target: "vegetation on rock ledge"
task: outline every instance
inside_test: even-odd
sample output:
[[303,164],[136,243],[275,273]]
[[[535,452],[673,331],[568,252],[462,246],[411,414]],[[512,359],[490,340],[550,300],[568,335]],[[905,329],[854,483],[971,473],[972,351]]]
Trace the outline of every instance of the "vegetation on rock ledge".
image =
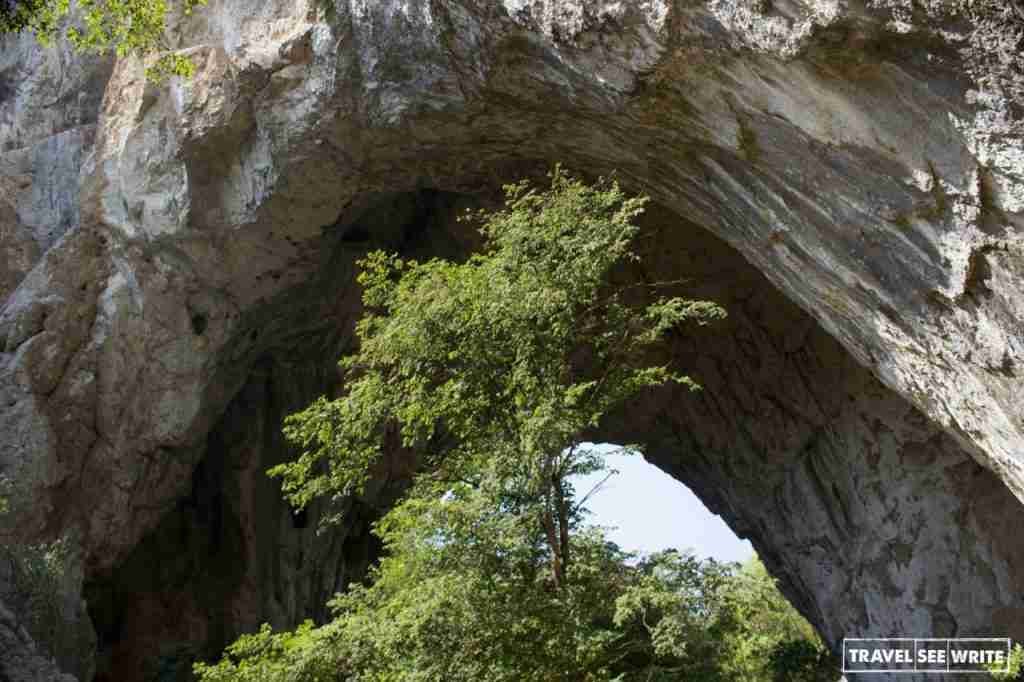
[[[66,38],[76,50],[103,54],[112,52],[119,57],[134,56],[142,57],[155,52],[169,50],[165,38],[166,19],[170,8],[166,0],[77,0],[77,11],[73,12],[70,0],[0,0],[0,34],[31,31],[43,46],[49,46],[56,40]],[[168,53],[157,57],[147,69],[147,77],[155,81],[161,81],[172,75],[191,77],[195,67],[188,58],[180,54]],[[183,0],[180,11],[187,15],[197,6],[206,4],[206,0]]]

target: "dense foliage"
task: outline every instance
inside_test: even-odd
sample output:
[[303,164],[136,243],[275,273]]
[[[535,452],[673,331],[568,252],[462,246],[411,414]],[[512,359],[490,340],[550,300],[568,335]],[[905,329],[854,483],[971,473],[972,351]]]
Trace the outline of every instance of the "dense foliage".
[[[43,46],[49,46],[56,39],[66,38],[77,50],[101,53],[114,52],[119,58],[131,55],[140,56],[169,49],[165,39],[165,23],[170,8],[166,0],[77,0],[75,12],[69,0],[0,0],[0,34],[31,30]],[[147,77],[159,81],[171,75],[190,76],[195,68],[189,59],[179,54],[167,53],[156,58],[147,70]],[[205,4],[207,0],[182,0],[180,11],[187,15],[197,6]]]
[[[581,559],[590,569],[578,569],[570,590],[555,594],[538,586],[511,585],[499,577],[492,582],[481,575],[446,570],[425,576],[396,557],[387,558],[372,587],[359,587],[335,600],[336,618],[320,628],[308,622],[291,632],[273,634],[267,625],[260,633],[241,637],[217,665],[196,667],[203,682],[378,680],[581,680],[732,682],[836,682],[839,666],[784,598],[755,559],[741,568],[670,551],[632,563],[613,547],[606,547]],[[748,621],[752,608],[758,617]]]
[[1006,682],[1024,679],[1024,647],[1019,642],[1012,647],[1008,661],[1004,664],[995,664],[986,666],[990,672],[990,677],[1001,682]]
[[[645,307],[627,303],[624,287],[610,284],[611,268],[635,257],[630,248],[645,199],[627,197],[613,181],[588,186],[557,169],[543,192],[524,183],[508,186],[506,209],[479,217],[487,248],[462,264],[445,261],[411,262],[376,251],[361,262],[366,314],[357,326],[359,352],[341,361],[347,375],[346,392],[336,400],[322,398],[287,421],[286,435],[304,451],[296,461],[273,468],[291,502],[299,508],[320,497],[339,501],[361,493],[375,470],[397,452],[414,453],[416,474],[402,500],[375,526],[387,553],[365,585],[356,585],[333,600],[334,620],[318,628],[307,623],[293,632],[274,634],[268,629],[239,639],[219,664],[195,668],[205,682],[296,680],[550,681],[555,680],[763,680],[770,676],[775,647],[800,639],[816,653],[822,649],[758,565],[743,569],[670,551],[642,559],[626,554],[583,522],[585,496],[573,489],[576,476],[602,469],[604,459],[583,440],[609,410],[647,388],[674,381],[698,391],[696,382],[673,368],[639,362],[667,331],[721,319],[725,312],[710,302],[652,295]],[[789,677],[794,657],[778,657],[780,680],[832,679],[828,673]]]

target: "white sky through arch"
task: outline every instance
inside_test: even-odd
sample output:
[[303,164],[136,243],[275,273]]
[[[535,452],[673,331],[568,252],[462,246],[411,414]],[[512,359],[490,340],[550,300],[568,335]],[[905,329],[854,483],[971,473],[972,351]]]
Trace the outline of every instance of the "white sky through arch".
[[[591,512],[587,519],[589,524],[618,527],[608,531],[608,538],[626,550],[648,553],[673,547],[682,550],[690,547],[698,557],[710,557],[724,561],[743,561],[755,553],[748,541],[739,539],[718,516],[712,514],[688,488],[639,456],[609,455],[607,461],[608,468],[619,470],[586,503]],[[574,482],[578,495],[584,495],[605,476],[604,472],[576,478]],[[610,452],[615,446],[607,445]]]

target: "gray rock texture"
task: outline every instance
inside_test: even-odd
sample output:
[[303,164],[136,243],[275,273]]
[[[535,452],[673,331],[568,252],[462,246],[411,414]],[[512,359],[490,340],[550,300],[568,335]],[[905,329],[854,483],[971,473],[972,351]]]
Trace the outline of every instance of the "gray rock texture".
[[0,680],[7,682],[72,682],[77,679],[93,679],[96,636],[82,596],[83,573],[69,541],[60,543],[30,546],[20,545],[0,547]]
[[0,679],[11,682],[74,682],[76,678],[62,671],[46,650],[39,647],[12,611],[0,603],[0,644],[3,648],[3,656],[0,660]]
[[[691,276],[731,311],[727,325],[675,341],[669,352],[708,387],[698,398],[653,394],[631,406],[596,437],[645,442],[649,458],[692,487],[756,546],[788,593],[834,646],[845,636],[1024,635],[1024,545],[1013,532],[1024,519],[1024,145],[1024,20],[1017,3],[992,0],[342,0],[317,2],[213,0],[203,10],[174,20],[167,37],[197,64],[194,79],[147,85],[141,61],[77,57],[64,48],[41,50],[27,36],[4,38],[0,52],[0,471],[19,483],[1,538],[10,544],[74,536],[100,641],[96,679],[171,679],[190,660],[264,619],[283,624],[317,612],[323,597],[357,574],[375,552],[363,527],[327,543],[311,536],[315,519],[298,523],[260,472],[288,455],[277,434],[280,416],[336,384],[332,361],[347,348],[359,298],[352,279],[354,258],[376,244],[420,254],[463,254],[473,240],[450,224],[455,209],[491,196],[501,182],[560,162],[587,175],[615,172],[627,187],[653,196],[643,269],[622,276]],[[387,482],[362,504],[368,521],[393,488]],[[387,479],[400,479],[400,456]]]

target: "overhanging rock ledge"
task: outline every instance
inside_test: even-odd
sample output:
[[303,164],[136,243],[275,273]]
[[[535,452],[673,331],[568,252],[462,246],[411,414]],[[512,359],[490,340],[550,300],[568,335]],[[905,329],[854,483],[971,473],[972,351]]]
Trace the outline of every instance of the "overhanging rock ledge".
[[[65,46],[43,51],[27,35],[3,38],[0,55],[0,472],[18,479],[20,492],[1,531],[5,541],[42,541],[68,534],[80,549],[83,574],[100,637],[97,670],[121,670],[116,679],[147,679],[134,665],[156,651],[169,665],[266,618],[283,625],[309,612],[373,556],[362,529],[303,569],[314,542],[261,478],[263,467],[288,455],[274,434],[279,416],[337,383],[330,369],[358,312],[351,265],[365,239],[422,254],[460,252],[465,246],[449,217],[508,179],[558,163],[589,174],[615,172],[630,189],[650,193],[659,208],[647,227],[665,247],[648,252],[645,267],[673,275],[699,273],[737,312],[708,351],[674,349],[703,371],[707,397],[692,403],[662,396],[642,406],[607,432],[647,441],[651,458],[685,482],[752,540],[795,601],[834,645],[844,635],[1024,634],[1024,544],[1017,538],[1024,497],[1024,23],[1013,2],[997,0],[402,0],[311,2],[213,0],[200,12],[173,20],[168,38],[198,66],[194,79],[147,85],[140,61],[75,56]],[[244,564],[203,585],[218,597],[189,611],[193,627],[127,638],[116,626],[118,612],[161,614],[161,586],[130,604],[118,580],[135,581],[143,548],[192,547],[196,564],[174,568],[186,590],[215,552],[241,547]],[[287,551],[256,548],[266,522],[282,535]]]

